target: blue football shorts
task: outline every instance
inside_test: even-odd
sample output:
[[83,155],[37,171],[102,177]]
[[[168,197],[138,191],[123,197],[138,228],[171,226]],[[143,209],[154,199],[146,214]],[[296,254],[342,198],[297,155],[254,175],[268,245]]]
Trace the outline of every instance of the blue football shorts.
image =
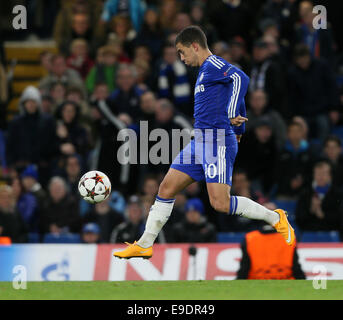
[[194,137],[186,146],[175,158],[171,165],[171,168],[184,172],[196,181],[200,181],[204,180],[208,183],[220,183],[232,185],[232,176],[234,163],[238,148],[238,143],[235,134],[221,134],[208,129],[205,134],[203,128],[202,130],[196,131]]

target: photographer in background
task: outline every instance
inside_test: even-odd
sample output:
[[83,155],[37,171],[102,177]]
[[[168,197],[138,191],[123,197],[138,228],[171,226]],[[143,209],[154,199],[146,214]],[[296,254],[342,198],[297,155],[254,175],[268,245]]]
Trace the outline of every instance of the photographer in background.
[[269,225],[265,225],[259,230],[251,231],[245,235],[245,238],[241,245],[242,254],[242,258],[240,263],[240,267],[237,273],[237,279],[279,279],[305,279],[305,275],[301,268],[301,265],[299,264],[297,250],[295,246],[287,246],[287,245],[281,235],[276,232],[274,228]]

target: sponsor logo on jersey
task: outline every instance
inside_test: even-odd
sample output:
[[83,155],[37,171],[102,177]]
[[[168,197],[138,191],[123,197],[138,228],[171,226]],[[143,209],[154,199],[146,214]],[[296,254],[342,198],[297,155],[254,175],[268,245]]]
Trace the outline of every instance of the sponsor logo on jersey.
[[205,90],[205,88],[203,84],[199,84],[201,85],[197,85],[195,88],[195,90],[194,95],[195,95],[200,92],[204,92]]

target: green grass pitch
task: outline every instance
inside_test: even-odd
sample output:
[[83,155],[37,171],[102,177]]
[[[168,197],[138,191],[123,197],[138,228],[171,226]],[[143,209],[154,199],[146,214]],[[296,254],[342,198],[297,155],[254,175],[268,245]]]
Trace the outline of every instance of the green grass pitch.
[[339,280],[331,280],[326,282],[326,289],[314,289],[312,281],[308,280],[296,280],[292,281],[284,280],[245,280],[223,281],[129,281],[118,282],[100,281],[78,282],[27,282],[27,289],[14,289],[11,282],[0,282],[0,300],[9,299],[21,299],[66,300],[70,299],[75,300],[95,300],[99,299],[104,300],[110,299],[115,300],[205,300],[259,300],[268,299],[287,300],[300,299],[302,300],[343,299],[343,281]]

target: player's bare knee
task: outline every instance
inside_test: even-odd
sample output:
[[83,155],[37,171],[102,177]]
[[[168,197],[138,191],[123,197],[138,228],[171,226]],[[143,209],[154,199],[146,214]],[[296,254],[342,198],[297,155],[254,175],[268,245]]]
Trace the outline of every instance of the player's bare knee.
[[171,184],[164,180],[163,180],[160,185],[159,187],[158,194],[161,198],[168,199],[174,198],[175,197],[175,193],[174,189]]
[[210,199],[211,206],[217,211],[219,212],[228,213],[230,209],[230,198],[225,198],[227,199]]

